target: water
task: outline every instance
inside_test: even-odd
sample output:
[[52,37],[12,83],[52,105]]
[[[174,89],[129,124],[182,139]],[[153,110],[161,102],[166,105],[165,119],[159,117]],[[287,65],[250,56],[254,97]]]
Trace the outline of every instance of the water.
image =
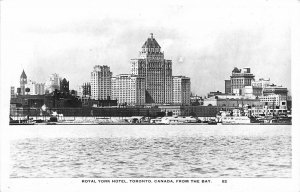
[[108,178],[115,177],[143,178],[148,177],[276,177],[291,177],[291,160],[292,156],[291,143],[291,125],[276,125],[263,126],[259,125],[209,126],[197,125],[185,126],[155,126],[151,125],[135,126],[122,125],[98,126],[78,126],[73,125],[69,126],[11,126],[11,178],[26,177],[30,178],[61,177],[67,178],[86,177]]

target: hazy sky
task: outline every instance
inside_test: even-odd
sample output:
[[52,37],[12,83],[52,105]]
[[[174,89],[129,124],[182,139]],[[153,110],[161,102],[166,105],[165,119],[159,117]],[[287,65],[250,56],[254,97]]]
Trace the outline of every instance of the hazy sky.
[[23,69],[24,69],[29,79],[39,82],[45,82],[48,76],[53,73],[57,73],[70,81],[70,87],[74,89],[79,85],[90,80],[90,73],[95,65],[109,65],[114,76],[121,73],[130,73],[130,59],[138,57],[138,53],[149,34],[153,33],[165,54],[165,59],[173,60],[173,75],[183,75],[191,77],[192,91],[199,95],[204,95],[211,91],[224,91],[224,80],[229,78],[234,67],[250,67],[256,78],[269,78],[276,84],[291,88],[290,12],[290,6],[286,4],[272,3],[268,1],[231,1],[226,3],[215,1],[209,4],[204,1],[156,1],[123,1],[119,0],[97,1],[27,0],[3,0],[1,8],[2,63],[5,68],[10,85],[19,86],[19,78]]

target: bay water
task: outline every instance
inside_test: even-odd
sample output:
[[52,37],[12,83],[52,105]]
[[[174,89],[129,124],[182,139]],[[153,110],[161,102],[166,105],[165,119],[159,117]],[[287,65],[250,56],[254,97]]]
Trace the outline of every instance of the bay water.
[[10,156],[11,160],[10,177],[15,178],[145,178],[203,178],[211,177],[244,178],[269,177],[274,178],[291,177],[292,164],[291,125],[34,125],[32,126],[10,126]]

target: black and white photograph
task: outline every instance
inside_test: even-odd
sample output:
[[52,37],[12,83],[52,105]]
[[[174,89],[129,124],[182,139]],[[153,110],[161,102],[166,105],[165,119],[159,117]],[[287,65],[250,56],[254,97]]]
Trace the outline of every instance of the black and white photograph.
[[[141,185],[149,190],[162,184],[161,190],[185,190],[185,185],[194,190],[199,189],[222,191],[299,191],[299,144],[299,131],[297,125],[297,87],[295,60],[299,59],[295,53],[300,44],[293,44],[297,31],[295,18],[300,1],[212,1],[154,0],[128,1],[114,0],[110,1],[96,0],[81,1],[57,0],[0,0],[1,71],[1,191],[90,191],[90,187],[109,191],[110,186],[117,186],[118,190],[129,190],[131,186]],[[67,186],[77,186],[76,190],[70,190]]]

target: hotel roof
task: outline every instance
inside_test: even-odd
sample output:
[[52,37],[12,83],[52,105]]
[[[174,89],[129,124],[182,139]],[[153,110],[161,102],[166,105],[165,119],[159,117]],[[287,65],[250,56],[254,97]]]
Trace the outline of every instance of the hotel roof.
[[142,47],[143,48],[161,48],[159,44],[157,42],[153,36],[153,33],[150,33],[150,36],[146,41]]

